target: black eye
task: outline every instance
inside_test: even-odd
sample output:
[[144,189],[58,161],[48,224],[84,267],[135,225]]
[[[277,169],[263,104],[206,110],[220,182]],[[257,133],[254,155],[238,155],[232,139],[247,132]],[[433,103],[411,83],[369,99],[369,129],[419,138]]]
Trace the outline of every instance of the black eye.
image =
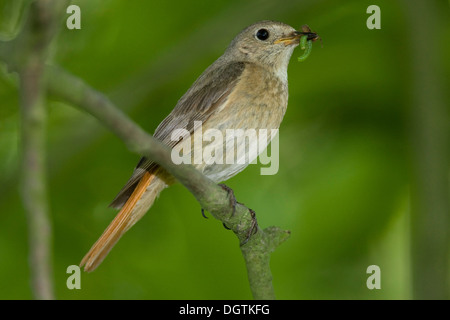
[[269,34],[268,30],[264,29],[259,29],[256,34],[257,39],[258,39],[263,41],[268,39],[269,35]]

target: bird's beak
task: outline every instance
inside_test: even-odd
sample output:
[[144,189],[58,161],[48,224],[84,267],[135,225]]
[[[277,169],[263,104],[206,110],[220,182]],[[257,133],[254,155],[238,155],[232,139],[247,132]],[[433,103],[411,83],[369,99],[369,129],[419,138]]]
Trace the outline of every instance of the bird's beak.
[[274,44],[278,44],[281,43],[287,45],[299,44],[299,39],[304,35],[308,36],[307,40],[309,40],[316,41],[319,37],[316,33],[312,32],[295,31],[286,37],[281,38],[274,41]]

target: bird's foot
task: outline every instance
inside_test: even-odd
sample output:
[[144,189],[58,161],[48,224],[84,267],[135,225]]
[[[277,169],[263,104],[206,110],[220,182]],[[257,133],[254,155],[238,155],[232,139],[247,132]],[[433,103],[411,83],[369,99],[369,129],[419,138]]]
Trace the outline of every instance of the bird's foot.
[[224,184],[219,184],[220,188],[221,186],[223,190],[227,191],[230,203],[233,209],[232,211],[232,215],[233,217],[236,211],[236,204],[238,203],[236,199],[233,191],[231,188]]
[[258,226],[256,218],[256,214],[255,211],[249,208],[248,209],[250,212],[252,220],[251,226],[247,234],[246,238],[242,243],[241,245],[243,245],[247,243],[252,235],[253,235],[257,232]]

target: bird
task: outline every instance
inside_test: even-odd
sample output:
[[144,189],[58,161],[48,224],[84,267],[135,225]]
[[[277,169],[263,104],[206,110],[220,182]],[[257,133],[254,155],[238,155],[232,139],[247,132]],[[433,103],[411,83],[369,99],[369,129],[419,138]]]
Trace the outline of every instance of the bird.
[[[205,70],[179,100],[169,115],[158,125],[153,136],[173,150],[181,145],[192,148],[188,156],[193,158],[195,151],[203,151],[207,145],[225,154],[230,152],[237,153],[236,149],[231,149],[224,144],[218,146],[219,141],[204,141],[199,145],[194,144],[191,138],[200,123],[203,130],[213,129],[223,133],[228,129],[247,130],[278,129],[286,112],[288,101],[288,82],[287,69],[294,48],[298,46],[301,37],[306,35],[309,40],[315,40],[319,37],[307,28],[301,31],[281,22],[265,20],[253,24],[242,30],[231,42],[222,55]],[[84,257],[79,265],[87,272],[91,272],[97,268],[120,238],[148,211],[162,190],[174,183],[175,179],[159,165],[143,156],[135,168],[131,177],[109,206],[120,210],[114,219]],[[194,166],[209,178],[218,183],[225,181],[242,171],[255,159],[262,150],[256,151],[251,146],[238,146],[247,157],[245,162],[210,163],[210,161],[194,162]],[[173,133],[182,128],[184,135],[173,140]],[[269,135],[263,143],[263,147],[267,146],[273,137]]]

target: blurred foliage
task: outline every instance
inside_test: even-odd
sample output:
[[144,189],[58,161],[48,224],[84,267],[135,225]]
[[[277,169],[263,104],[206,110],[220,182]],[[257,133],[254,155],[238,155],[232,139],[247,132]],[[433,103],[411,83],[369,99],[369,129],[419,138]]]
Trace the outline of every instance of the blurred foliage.
[[[409,243],[409,212],[408,87],[408,52],[404,2],[390,1],[229,1],[157,1],[77,0],[82,15],[81,30],[62,29],[52,48],[53,60],[107,95],[144,128],[151,133],[200,73],[218,57],[237,33],[246,26],[262,19],[280,20],[297,28],[306,23],[323,38],[323,48],[316,42],[310,57],[303,64],[296,61],[300,51],[295,51],[289,67],[289,107],[280,131],[280,170],[275,176],[261,176],[256,164],[227,182],[239,200],[255,210],[261,227],[276,225],[292,231],[292,237],[273,254],[271,264],[277,298],[284,299],[411,299]],[[49,102],[48,167],[54,250],[53,263],[57,298],[63,299],[251,299],[244,263],[234,235],[213,219],[202,219],[198,203],[180,184],[165,190],[147,215],[118,244],[99,268],[91,274],[82,273],[82,290],[66,289],[66,267],[78,263],[116,213],[108,204],[127,180],[139,157],[130,153],[120,141],[89,116],[56,100]],[[0,81],[0,299],[30,299],[26,219],[18,194],[19,130],[17,79],[2,68]],[[15,33],[21,14],[20,0],[0,0],[0,37],[7,38]],[[368,290],[366,268],[373,263],[381,267],[382,290]],[[371,3],[381,6],[381,30],[368,30],[366,9]],[[444,56],[450,56],[450,43],[446,41]],[[448,74],[450,67],[448,58],[442,69]],[[448,23],[444,33],[450,38]]]

